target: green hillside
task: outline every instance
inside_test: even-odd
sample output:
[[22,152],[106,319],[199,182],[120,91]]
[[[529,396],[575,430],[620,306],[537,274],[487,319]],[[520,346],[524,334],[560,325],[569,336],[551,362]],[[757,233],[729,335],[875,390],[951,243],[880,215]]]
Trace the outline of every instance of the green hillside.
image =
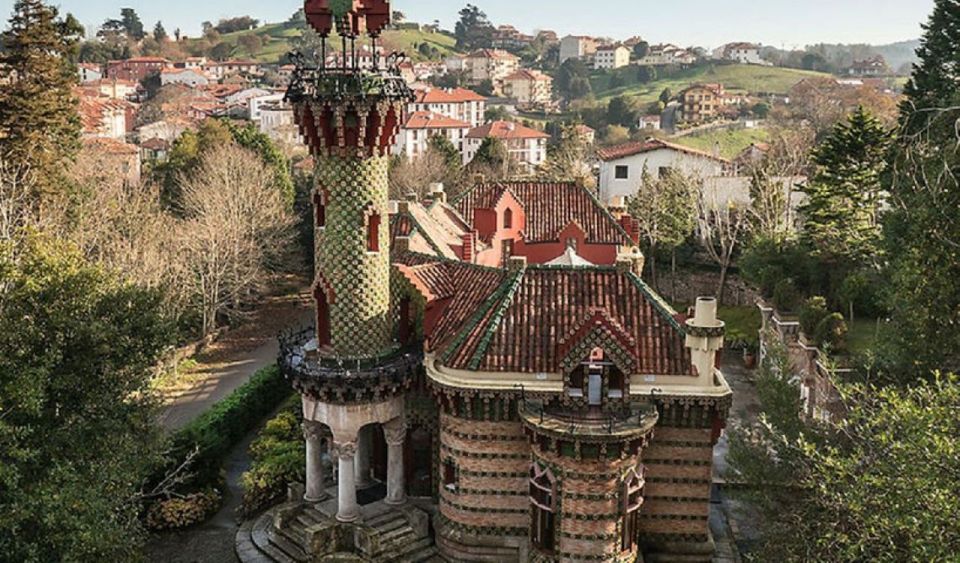
[[671,137],[669,141],[712,154],[714,148],[719,148],[719,155],[725,158],[731,159],[735,157],[752,144],[769,141],[769,132],[761,127],[751,129],[720,129],[679,137]]
[[[232,56],[236,58],[249,58],[265,63],[276,63],[287,53],[292,50],[292,40],[301,35],[301,30],[282,23],[263,25],[253,30],[242,31],[221,35],[220,40],[234,47]],[[390,30],[383,33],[382,43],[388,52],[394,50],[404,52],[414,61],[424,60],[416,48],[421,44],[425,43],[437,49],[442,57],[455,52],[455,39],[449,35],[415,30]],[[262,48],[254,54],[247,51],[240,42],[240,38],[251,34],[259,36],[263,43]],[[336,51],[339,42],[334,39],[331,43]]]
[[[595,73],[590,79],[597,101],[605,103],[611,98],[622,95],[637,97],[641,103],[655,102],[665,88],[669,88],[675,93],[694,83],[722,83],[727,90],[733,92],[766,93],[787,93],[791,87],[805,78],[830,76],[823,73],[793,69],[750,65],[728,64],[718,65],[710,64],[686,69],[670,77],[643,84],[637,82],[638,69],[634,66],[626,67],[613,72]],[[610,83],[615,74],[623,85],[615,88],[609,88]]]

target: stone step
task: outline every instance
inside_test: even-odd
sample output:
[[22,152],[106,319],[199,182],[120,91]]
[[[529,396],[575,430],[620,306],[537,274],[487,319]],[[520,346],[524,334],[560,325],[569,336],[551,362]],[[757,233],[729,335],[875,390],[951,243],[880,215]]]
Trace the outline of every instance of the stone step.
[[431,538],[421,538],[406,543],[406,544],[394,551],[384,553],[392,559],[389,560],[395,563],[412,563],[422,561],[422,557],[429,551],[431,555],[436,553],[436,549]]
[[279,549],[270,544],[270,539],[272,532],[272,517],[271,513],[266,513],[258,519],[251,529],[250,534],[252,542],[259,552],[264,554],[276,563],[297,563],[297,561],[289,556]]
[[402,544],[407,539],[414,540],[418,539],[412,527],[411,527],[405,523],[403,525],[384,533],[380,533],[380,541],[381,545],[385,546],[389,545],[393,546]]
[[280,530],[275,530],[274,535],[280,534],[299,547],[305,552],[303,548],[306,544],[306,534],[304,526],[298,521],[294,521],[289,525]]
[[297,543],[293,541],[282,532],[279,534],[272,534],[270,538],[270,544],[284,553],[290,558],[298,562],[306,562],[311,558],[305,553],[301,543]]
[[432,544],[412,552],[407,553],[396,559],[390,560],[394,563],[422,563],[434,560],[434,558],[439,558],[436,549]]
[[385,525],[398,520],[405,522],[406,519],[402,513],[390,511],[373,516],[366,520],[365,525],[378,529]]
[[371,527],[382,535],[387,534],[397,529],[405,527],[409,527],[409,524],[405,517],[401,517],[387,521]]

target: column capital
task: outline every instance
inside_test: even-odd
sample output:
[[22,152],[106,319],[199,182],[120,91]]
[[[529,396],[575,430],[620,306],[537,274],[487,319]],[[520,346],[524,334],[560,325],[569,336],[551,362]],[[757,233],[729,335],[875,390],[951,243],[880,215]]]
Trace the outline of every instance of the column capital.
[[383,425],[384,437],[388,446],[402,446],[405,439],[407,427],[406,422],[402,419],[398,418]]
[[302,428],[304,438],[308,440],[318,440],[323,438],[324,429],[324,425],[321,423],[313,421],[303,421]]
[[332,451],[340,460],[350,460],[355,457],[357,450],[357,444],[355,441],[351,442],[338,442],[334,441],[332,444]]

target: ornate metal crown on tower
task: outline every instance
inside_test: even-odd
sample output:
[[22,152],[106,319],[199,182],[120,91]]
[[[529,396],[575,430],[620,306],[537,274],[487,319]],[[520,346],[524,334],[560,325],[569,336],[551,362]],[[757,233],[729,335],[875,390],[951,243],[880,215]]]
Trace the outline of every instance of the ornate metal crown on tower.
[[[321,37],[321,49],[316,55],[317,65],[311,66],[304,55],[298,52],[291,55],[296,67],[286,98],[293,106],[300,129],[312,153],[319,156],[365,157],[374,156],[387,156],[394,143],[405,105],[413,100],[413,93],[400,74],[399,66],[405,56],[395,52],[386,57],[380,57],[377,40],[390,21],[390,0],[308,0],[304,6],[308,23]],[[362,62],[357,42],[365,34],[371,39],[370,59]],[[330,35],[335,32],[341,42],[338,55],[330,44]],[[330,54],[336,54],[331,65],[328,60]]]

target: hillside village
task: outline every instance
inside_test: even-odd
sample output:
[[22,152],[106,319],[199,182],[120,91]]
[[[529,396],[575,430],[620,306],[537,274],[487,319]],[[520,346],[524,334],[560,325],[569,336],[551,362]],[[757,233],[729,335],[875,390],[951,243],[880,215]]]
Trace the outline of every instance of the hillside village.
[[[166,563],[563,563],[579,561],[674,563],[956,561],[960,550],[960,330],[960,75],[960,17],[956,0],[937,0],[925,25],[917,7],[901,7],[921,39],[883,45],[821,43],[787,49],[755,42],[771,35],[738,15],[722,45],[686,44],[645,22],[639,2],[622,13],[625,26],[558,34],[564,20],[546,9],[541,28],[491,20],[480,5],[466,4],[450,25],[409,19],[400,0],[308,0],[284,22],[260,22],[250,13],[200,23],[197,37],[140,20],[144,2],[90,28],[47,0],[16,0],[0,42],[0,561],[154,561]],[[895,26],[857,12],[849,37],[896,37]],[[188,10],[191,18],[229,8],[211,0]]]
[[[507,23],[494,27],[483,19],[473,23],[487,33],[475,50],[438,26],[400,20],[374,50],[364,46],[355,62],[339,54],[335,40],[325,64],[368,67],[392,54],[383,45],[401,44],[411,52],[398,66],[418,98],[410,105],[393,153],[411,161],[425,155],[431,138],[443,136],[455,147],[464,166],[471,162],[487,137],[501,141],[518,164],[531,174],[546,162],[549,148],[561,141],[563,127],[576,126],[591,149],[590,158],[601,198],[631,195],[613,184],[634,181],[646,165],[656,178],[659,170],[673,166],[688,174],[706,171],[710,177],[736,177],[743,164],[769,149],[772,131],[816,102],[811,93],[847,107],[868,93],[881,113],[895,109],[900,81],[879,54],[835,69],[835,74],[786,66],[784,53],[749,42],[733,42],[711,49],[663,44],[650,45],[638,35],[621,41],[587,36],[560,36],[549,29],[526,35]],[[294,154],[300,145],[292,109],[283,96],[295,69],[286,51],[272,57],[260,51],[277,52],[277,42],[291,49],[303,44],[302,15],[295,14],[288,23],[230,32],[229,48],[217,50],[227,57],[193,56],[177,59],[146,55],[79,65],[84,136],[116,154],[135,177],[141,168],[163,162],[180,134],[213,117],[247,121]],[[624,165],[621,155],[643,146],[658,147],[657,153]],[[261,47],[247,49],[245,37],[266,37]],[[746,185],[742,181],[729,197],[744,201]],[[199,40],[182,37],[176,41],[188,48]],[[804,65],[817,68],[809,59],[827,61],[807,55]],[[633,143],[623,150],[609,148],[620,143]],[[611,165],[619,170],[612,177],[605,172]]]

